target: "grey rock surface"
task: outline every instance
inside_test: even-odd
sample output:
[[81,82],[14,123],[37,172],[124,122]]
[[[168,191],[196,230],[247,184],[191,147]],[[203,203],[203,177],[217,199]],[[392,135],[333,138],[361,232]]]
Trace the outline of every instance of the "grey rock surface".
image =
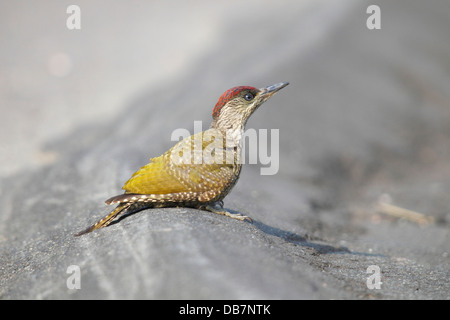
[[[381,30],[369,30],[366,26],[368,1],[270,1],[178,2],[176,7],[161,1],[77,1],[81,9],[81,30],[66,29],[66,5],[45,0],[33,5],[27,0],[2,3],[0,37],[3,43],[0,54],[0,299],[449,299],[450,160],[450,8],[447,1],[377,1],[381,9]],[[252,224],[189,208],[153,209],[126,216],[110,226],[81,237],[72,236],[111,210],[102,201],[121,192],[121,186],[135,170],[173,145],[170,135],[178,127],[192,131],[194,119],[209,125],[211,109],[224,90],[236,85],[264,86],[287,80],[291,84],[261,107],[251,118],[246,128],[279,129],[279,172],[275,175],[260,175],[261,164],[245,165],[238,184],[225,200],[225,207],[253,218]],[[70,267],[79,266],[81,289],[70,289]],[[379,266],[381,288],[369,289],[371,282],[369,266]]]

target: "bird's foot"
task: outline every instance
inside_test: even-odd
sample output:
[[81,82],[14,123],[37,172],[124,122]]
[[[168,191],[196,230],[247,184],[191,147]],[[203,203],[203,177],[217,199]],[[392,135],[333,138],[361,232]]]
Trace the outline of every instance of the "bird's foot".
[[243,215],[239,213],[232,213],[223,208],[223,202],[222,202],[218,205],[220,206],[214,205],[207,205],[200,208],[217,214],[224,215],[228,217],[242,221],[246,221],[252,223],[253,221],[250,217]]

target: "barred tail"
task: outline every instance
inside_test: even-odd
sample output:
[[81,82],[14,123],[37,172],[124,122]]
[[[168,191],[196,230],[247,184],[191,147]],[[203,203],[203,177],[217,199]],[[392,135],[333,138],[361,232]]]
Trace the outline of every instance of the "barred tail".
[[110,198],[105,201],[106,204],[109,205],[120,203],[133,202],[137,201],[139,197],[140,200],[142,196],[143,197],[146,195],[142,195],[131,193],[126,193],[124,194],[118,195]]
[[75,236],[80,236],[87,233],[91,232],[94,230],[99,229],[105,227],[111,223],[114,219],[117,216],[130,207],[133,203],[121,203],[110,213],[106,216],[98,221],[93,225],[75,234]]

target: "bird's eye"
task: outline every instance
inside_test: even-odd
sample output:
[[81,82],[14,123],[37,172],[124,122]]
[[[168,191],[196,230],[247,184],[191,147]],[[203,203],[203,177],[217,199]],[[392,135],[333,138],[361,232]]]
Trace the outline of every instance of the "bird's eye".
[[249,101],[253,100],[254,96],[251,92],[249,92],[245,94],[244,99],[248,101]]

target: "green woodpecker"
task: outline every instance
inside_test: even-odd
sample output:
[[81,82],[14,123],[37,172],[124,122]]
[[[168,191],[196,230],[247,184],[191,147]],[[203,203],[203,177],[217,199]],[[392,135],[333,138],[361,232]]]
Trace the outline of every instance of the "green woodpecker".
[[190,207],[209,211],[240,220],[252,221],[249,217],[239,214],[233,214],[223,208],[223,200],[237,182],[242,166],[241,159],[242,137],[246,123],[252,113],[263,103],[278,91],[288,85],[287,81],[259,89],[248,86],[240,86],[229,89],[220,97],[212,112],[213,120],[209,129],[185,138],[159,157],[152,158],[149,163],[138,170],[131,177],[123,186],[125,193],[111,198],[105,201],[108,205],[118,205],[113,211],[90,227],[76,234],[78,236],[109,225],[119,214],[133,212],[146,208],[171,207]]

